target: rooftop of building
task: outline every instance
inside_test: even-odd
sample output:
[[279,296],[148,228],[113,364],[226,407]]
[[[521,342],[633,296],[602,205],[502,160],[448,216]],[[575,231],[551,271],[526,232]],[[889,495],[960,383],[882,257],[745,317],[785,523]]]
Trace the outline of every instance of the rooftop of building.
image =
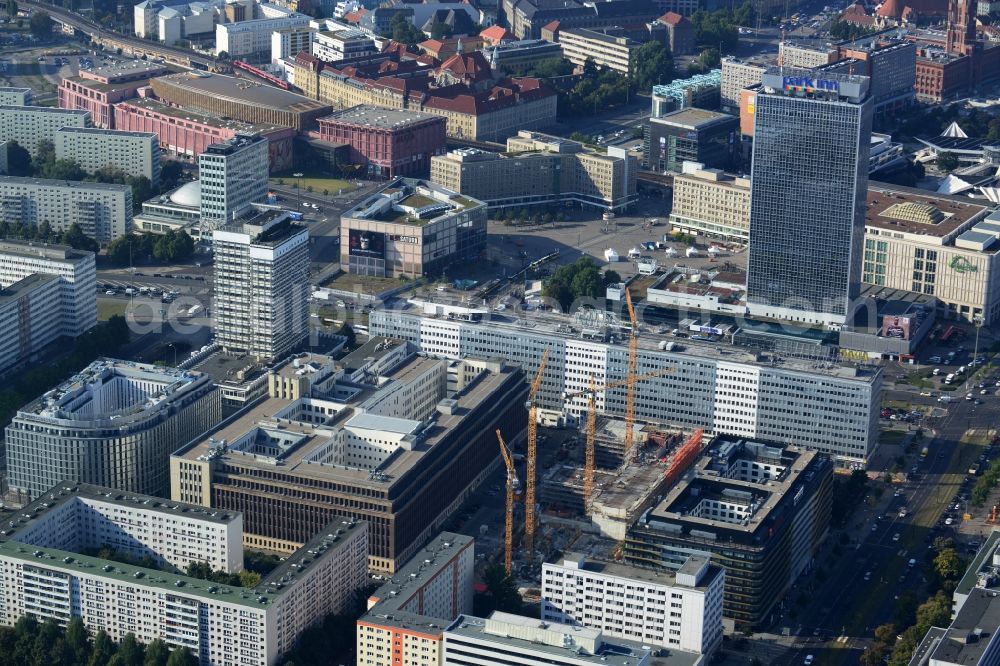
[[[607,642],[600,631],[588,627],[551,622],[496,611],[488,618],[460,615],[447,627],[448,635],[486,641],[495,644],[530,650],[556,660],[572,657],[574,663],[606,664],[610,666],[636,666],[648,658],[651,648],[632,645],[622,641]],[[692,654],[692,664],[701,656]]]
[[130,193],[131,189],[129,185],[112,183],[101,183],[85,181],[76,181],[53,179],[46,179],[30,177],[0,176],[0,185],[5,184],[28,185],[43,187],[65,187],[86,190],[93,190],[111,192]]
[[112,488],[71,481],[66,481],[49,490],[11,516],[0,532],[0,539],[19,541],[18,536],[38,521],[43,519],[60,506],[78,499],[89,500],[139,510],[203,521],[209,523],[227,525],[240,518],[240,512],[218,510],[202,506],[173,501],[158,497],[117,490]]
[[[258,209],[252,206],[232,223],[220,227],[218,231],[238,234],[242,234],[245,238],[237,241],[255,246],[273,248],[280,246],[299,234],[308,233],[307,227],[292,220],[289,211],[274,209]],[[233,240],[231,237],[225,239],[220,233],[219,241]]]
[[775,59],[773,55],[754,55],[752,56],[738,58],[733,56],[727,56],[722,59],[722,68],[727,63],[731,64],[751,66],[757,67],[765,69],[768,67],[773,66]]
[[32,106],[10,105],[0,105],[0,111],[11,111],[25,113],[39,113],[49,115],[72,116],[90,116],[90,111],[74,109],[65,109],[54,107]]
[[371,105],[360,105],[339,111],[320,119],[320,122],[348,124],[357,126],[370,127],[381,129],[401,130],[414,125],[431,122],[439,122],[443,125],[446,121],[442,116],[406,110],[388,109]]
[[166,65],[149,61],[137,60],[125,60],[113,64],[103,65],[86,71],[88,75],[106,78],[112,81],[117,78],[134,77],[143,75],[154,76],[160,73],[172,71]]
[[560,41],[564,35],[574,35],[587,40],[597,41],[612,45],[636,48],[642,44],[622,34],[618,34],[613,28],[600,29],[578,28],[564,29],[560,31]]
[[727,187],[737,189],[743,191],[749,191],[750,185],[749,179],[717,169],[700,167],[702,168],[692,168],[674,176],[675,180],[679,178],[686,178],[706,182],[711,182],[721,187]]
[[[284,474],[327,482],[333,481],[371,489],[379,493],[386,492],[417,466],[421,459],[516,373],[521,372],[518,368],[498,363],[498,372],[486,372],[460,392],[447,398],[448,410],[440,409],[427,421],[410,449],[396,448],[382,462],[370,469],[324,462],[320,451],[329,443],[332,429],[342,427],[359,412],[364,401],[373,396],[372,389],[362,389],[346,402],[327,399],[328,406],[338,411],[324,424],[308,423],[281,417],[281,436],[294,440],[294,444],[279,454]],[[178,457],[189,459],[209,459],[224,458],[242,466],[273,471],[276,457],[248,455],[229,446],[257,428],[274,429],[278,413],[294,405],[292,400],[265,396],[191,443],[174,453]],[[416,356],[381,374],[381,380],[412,381],[418,375],[445,361]]]
[[[81,423],[112,423],[163,407],[165,402],[186,391],[206,378],[200,372],[101,357],[68,379],[18,410],[17,420],[38,419],[79,427]],[[135,389],[127,394],[113,390],[105,390],[119,380],[135,383]],[[94,402],[97,392],[105,392],[100,401]],[[95,403],[101,407],[99,414],[94,412]]]
[[21,510],[20,515],[31,518],[19,518],[12,532],[0,532],[0,555],[11,557],[41,566],[61,567],[127,583],[160,589],[170,593],[185,594],[265,610],[284,592],[309,565],[320,558],[337,557],[338,546],[342,543],[344,534],[358,528],[360,523],[336,518],[308,542],[289,556],[254,588],[225,585],[168,571],[131,565],[69,551],[17,541],[18,530],[22,530],[54,507],[77,497],[89,497],[95,500],[160,511],[225,524],[237,519],[240,514],[164,500],[153,497],[130,494],[84,484],[66,483]]
[[0,306],[5,306],[22,298],[49,283],[60,281],[57,276],[40,273],[34,273],[23,278],[13,283],[6,287],[0,287]]
[[486,206],[483,202],[454,192],[428,180],[405,178],[396,178],[364,200],[354,208],[345,212],[343,218],[360,219],[415,226],[426,226],[463,211]]
[[[532,312],[533,316],[527,320],[511,315],[469,306],[468,304],[434,296],[425,300],[415,299],[394,303],[394,311],[428,318],[449,320],[449,313],[475,312],[482,314],[482,322],[477,325],[521,335],[527,334],[566,339],[581,339],[583,327],[576,317],[553,312]],[[782,369],[871,382],[879,375],[879,370],[845,360],[840,364],[819,364],[811,360],[784,356],[762,355],[748,348],[688,339],[683,340],[683,349],[670,353],[681,359],[687,358],[691,360],[705,359],[742,363],[763,367]],[[639,349],[660,353],[659,344],[662,340],[672,341],[676,339],[660,333],[658,324],[646,326],[643,321],[643,306],[637,307],[640,324]],[[431,307],[445,310],[444,314],[433,316],[425,314],[425,301]],[[607,324],[610,331],[619,325],[624,332],[626,324],[618,321]],[[757,321],[757,328],[764,323]]]
[[826,53],[836,52],[837,48],[836,45],[827,39],[821,38],[796,37],[792,39],[785,39],[778,45],[782,48],[793,48]]
[[64,81],[69,81],[89,89],[100,92],[111,92],[121,90],[128,90],[141,88],[147,86],[150,80],[146,79],[140,79],[121,81],[112,81],[106,82],[99,80],[86,78],[79,76],[65,77]]
[[367,599],[369,610],[359,621],[363,623],[367,621],[384,626],[388,626],[437,634],[441,633],[452,618],[436,618],[402,610],[416,594],[446,567],[458,553],[475,542],[470,536],[443,531],[435,537],[422,549],[416,553]]
[[328,109],[330,105],[269,85],[252,83],[244,79],[196,70],[195,71],[169,75],[159,77],[153,81],[154,89],[159,83],[218,98],[226,98],[244,103],[284,112],[305,113]]
[[715,126],[730,124],[738,124],[739,119],[732,115],[693,107],[689,107],[668,113],[658,118],[650,118],[650,122],[675,126],[687,129],[698,130],[708,129]]
[[989,209],[986,205],[974,202],[964,197],[944,195],[917,189],[874,182],[869,183],[865,224],[869,226],[892,231],[938,238],[950,236],[977,218],[982,218]]
[[263,137],[252,135],[245,135],[239,134],[223,142],[215,143],[208,145],[203,154],[225,156],[234,154],[239,151],[264,142]]
[[30,94],[34,91],[29,87],[0,86],[0,93],[25,93]]
[[348,373],[353,373],[370,361],[377,360],[395,352],[399,346],[407,344],[405,341],[375,336],[371,338],[358,348],[340,359],[336,362]]
[[119,137],[123,137],[138,138],[150,140],[158,140],[158,134],[150,132],[142,132],[122,130],[87,127],[64,127],[56,131],[64,133],[90,135],[108,138]]
[[[794,446],[781,446],[730,436],[718,436],[709,443],[691,467],[691,471],[677,483],[657,506],[649,512],[644,522],[682,523],[689,527],[689,536],[696,538],[703,534],[707,538],[719,531],[731,534],[741,533],[750,536],[771,527],[771,514],[815,463],[826,464],[818,452]],[[702,504],[706,499],[743,507],[736,517],[727,519],[699,515]]]
[[960,137],[939,136],[927,138],[918,138],[919,141],[939,152],[980,153],[984,146],[1000,146],[1000,140],[994,140],[970,137]]
[[87,260],[93,260],[94,253],[87,251],[77,250],[69,246],[56,244],[49,244],[31,241],[5,240],[0,240],[0,255],[18,255],[26,257],[34,257],[77,264]]
[[133,105],[137,107],[165,115],[214,127],[230,129],[241,134],[252,134],[267,133],[274,130],[286,128],[272,125],[250,123],[199,112],[190,109],[173,106],[151,97],[129,99],[124,104]]
[[995,558],[1000,557],[1000,529],[993,528],[983,544],[969,564],[964,575],[956,587],[955,594],[967,595],[977,586],[992,590],[1000,590],[1000,562],[994,562]]
[[722,568],[711,564],[709,557],[702,555],[690,555],[677,570],[669,570],[647,569],[607,560],[590,558],[580,553],[570,552],[564,554],[562,561],[554,565],[622,578],[630,579],[654,585],[677,586],[677,573],[696,576],[703,566],[708,565],[705,575],[698,584],[697,588],[707,588],[712,581],[722,573]]
[[998,639],[996,635],[1000,628],[1000,595],[986,590],[978,589],[972,591],[959,610],[951,624],[932,651],[931,657],[932,663],[947,664],[963,664],[976,665],[990,663],[984,660],[988,649],[995,653]]

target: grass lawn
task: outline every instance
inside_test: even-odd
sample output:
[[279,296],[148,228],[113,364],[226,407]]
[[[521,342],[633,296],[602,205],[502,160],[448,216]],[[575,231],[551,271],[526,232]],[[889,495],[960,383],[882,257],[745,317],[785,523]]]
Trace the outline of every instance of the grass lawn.
[[400,279],[358,275],[340,272],[320,285],[322,287],[357,293],[376,294],[401,286],[403,283]]
[[329,195],[336,195],[340,190],[349,191],[356,189],[354,183],[336,178],[319,176],[307,176],[299,178],[286,174],[279,177],[274,177],[269,180],[272,185],[281,185],[294,188],[297,184],[304,191],[308,192],[311,186],[313,194],[323,194],[325,190]]
[[126,311],[127,305],[127,301],[109,300],[103,300],[99,299],[97,302],[97,317],[98,321],[104,321],[108,320],[115,315],[124,315]]
[[907,433],[899,430],[883,430],[879,437],[880,445],[892,445],[899,444],[905,437]]

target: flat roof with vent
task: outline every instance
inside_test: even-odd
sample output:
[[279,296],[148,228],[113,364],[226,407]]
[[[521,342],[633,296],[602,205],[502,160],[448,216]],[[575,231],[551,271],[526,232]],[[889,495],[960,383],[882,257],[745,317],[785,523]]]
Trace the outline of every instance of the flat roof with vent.
[[872,182],[869,187],[867,198],[866,226],[904,233],[947,239],[938,244],[943,244],[960,231],[986,214],[987,206],[958,197],[939,194],[917,189]]
[[419,551],[384,584],[368,598],[368,612],[358,622],[382,626],[391,626],[438,635],[453,618],[437,618],[402,610],[414,597],[464,550],[474,545],[474,539],[469,536],[448,532],[441,532]]
[[322,124],[340,124],[381,129],[399,130],[419,124],[440,122],[443,126],[447,120],[442,116],[405,110],[390,109],[368,105],[361,105],[336,112],[318,120]]

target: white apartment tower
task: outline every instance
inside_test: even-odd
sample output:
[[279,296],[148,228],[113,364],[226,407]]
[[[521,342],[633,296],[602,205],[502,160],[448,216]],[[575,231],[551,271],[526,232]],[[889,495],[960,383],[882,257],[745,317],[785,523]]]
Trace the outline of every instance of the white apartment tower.
[[52,141],[57,130],[64,127],[92,127],[92,119],[90,111],[16,105],[0,105],[0,143],[13,140],[35,157],[40,142],[44,140]]
[[55,131],[54,139],[56,159],[68,159],[77,162],[84,170],[92,172],[109,167],[117,169],[129,176],[137,177],[144,176],[154,185],[159,182],[161,167],[161,154],[158,134],[149,132],[137,132],[96,128],[65,127]]
[[722,614],[725,572],[721,567],[711,564],[708,557],[691,555],[676,572],[651,571],[609,562],[588,561],[582,554],[567,554],[562,564],[543,563],[541,620],[563,623],[577,623],[600,631],[607,636],[689,652],[709,654],[721,643],[723,631]]
[[214,227],[230,223],[253,203],[262,201],[266,198],[269,166],[268,141],[260,136],[238,135],[225,142],[211,145],[199,157],[199,173],[201,192],[201,213],[202,221]]
[[278,361],[305,340],[308,334],[309,305],[308,252],[309,235],[307,228],[292,223],[288,212],[267,211],[238,223],[215,230],[213,237],[215,257],[215,333],[217,342],[229,353],[247,354],[260,360]]
[[15,241],[0,241],[0,288],[5,288],[31,275],[40,274],[56,276],[60,282],[62,315],[60,319],[61,334],[75,337],[95,326],[97,322],[96,311],[96,276],[95,257],[93,253],[75,250],[67,246],[39,244]]

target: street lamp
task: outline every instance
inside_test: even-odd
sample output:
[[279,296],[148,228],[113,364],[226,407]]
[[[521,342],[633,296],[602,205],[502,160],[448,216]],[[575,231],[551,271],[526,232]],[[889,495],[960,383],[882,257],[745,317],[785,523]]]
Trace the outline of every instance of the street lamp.
[[979,336],[980,330],[984,322],[982,315],[973,315],[973,322],[976,328],[976,336],[973,361],[978,367],[978,352]]
[[176,344],[172,342],[167,344],[167,346],[173,349],[174,357],[174,362],[173,367],[177,368],[177,349]]
[[304,174],[301,172],[297,172],[292,174],[293,176],[294,177],[298,179],[298,188],[300,191],[302,187],[301,184],[301,179],[303,178]]

